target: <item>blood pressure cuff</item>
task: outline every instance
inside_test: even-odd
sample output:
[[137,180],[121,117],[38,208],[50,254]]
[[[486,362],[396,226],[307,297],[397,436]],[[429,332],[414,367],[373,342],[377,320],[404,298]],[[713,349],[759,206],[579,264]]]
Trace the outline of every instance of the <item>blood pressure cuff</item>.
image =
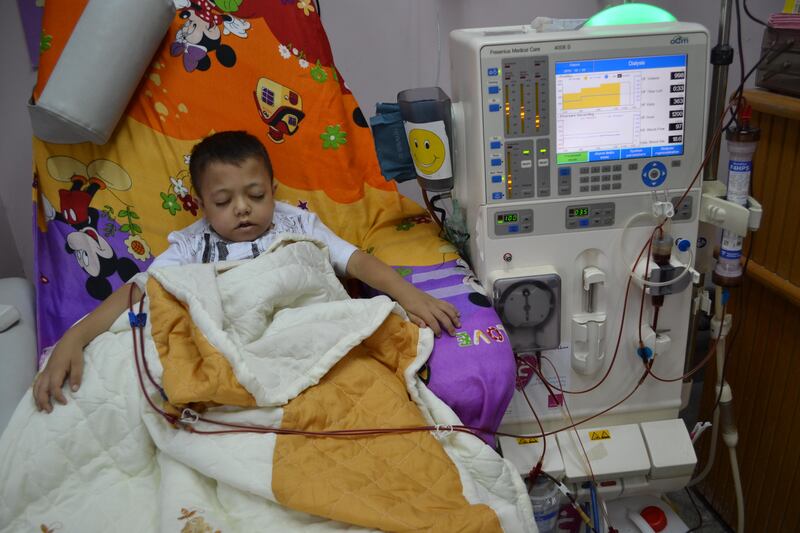
[[375,116],[369,118],[378,159],[382,174],[387,181],[393,180],[400,183],[411,180],[416,179],[416,172],[409,148],[403,121],[401,117],[399,104],[393,103],[378,103]]

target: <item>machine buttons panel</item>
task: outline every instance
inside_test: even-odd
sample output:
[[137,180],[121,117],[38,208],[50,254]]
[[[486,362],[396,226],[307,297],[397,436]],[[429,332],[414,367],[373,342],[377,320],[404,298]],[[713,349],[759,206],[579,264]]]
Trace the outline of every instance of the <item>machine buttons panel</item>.
[[[622,181],[623,177],[621,164],[614,165],[588,166],[574,167],[577,174],[577,191],[584,194],[593,192],[610,191],[618,191],[622,189]],[[567,188],[567,181],[565,177],[571,169],[570,167],[559,167],[559,194],[571,194],[572,190]]]
[[565,225],[567,229],[591,229],[601,227],[613,226],[615,223],[615,212],[616,210],[614,202],[599,203],[572,205],[567,206],[565,210]]
[[660,161],[651,161],[642,168],[641,176],[644,184],[649,187],[657,187],[663,184],[667,177],[667,170],[665,165]]
[[536,156],[534,153],[534,143],[531,139],[525,141],[511,141],[507,142],[505,148],[506,170],[506,196],[510,199],[532,198],[535,193],[534,186],[536,170],[532,162]]
[[571,167],[560,167],[558,173],[558,195],[562,196],[565,195],[570,195],[572,191],[572,184]]
[[494,236],[511,236],[519,234],[533,233],[533,209],[524,209],[515,211],[500,211],[495,213],[493,218]]
[[537,190],[537,196],[541,198],[550,196],[550,160],[549,156],[550,146],[550,142],[548,138],[541,138],[536,140],[536,154],[538,158],[537,182],[536,186]]

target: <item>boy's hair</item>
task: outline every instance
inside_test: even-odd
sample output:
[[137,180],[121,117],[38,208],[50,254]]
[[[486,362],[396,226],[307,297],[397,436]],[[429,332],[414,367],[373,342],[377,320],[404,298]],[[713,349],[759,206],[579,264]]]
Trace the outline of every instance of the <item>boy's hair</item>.
[[217,162],[239,165],[249,158],[259,159],[263,162],[271,182],[273,174],[271,162],[266,149],[258,138],[244,131],[224,131],[208,136],[194,146],[191,152],[189,167],[191,182],[196,194],[200,195],[202,176],[210,164]]

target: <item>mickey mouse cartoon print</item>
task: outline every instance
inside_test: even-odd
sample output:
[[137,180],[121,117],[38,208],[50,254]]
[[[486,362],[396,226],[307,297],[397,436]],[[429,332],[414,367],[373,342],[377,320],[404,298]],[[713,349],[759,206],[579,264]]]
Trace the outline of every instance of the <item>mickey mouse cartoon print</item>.
[[180,10],[178,16],[185,21],[176,33],[175,39],[170,47],[170,55],[175,56],[182,56],[185,70],[190,73],[195,70],[206,71],[211,67],[210,53],[215,53],[217,61],[224,67],[233,67],[236,62],[236,53],[232,47],[222,43],[222,35],[232,33],[241,38],[246,38],[250,23],[219,10],[215,4],[209,0],[179,0],[174,3]]
[[113,292],[109,277],[116,273],[125,283],[140,271],[131,258],[118,258],[112,247],[98,231],[99,211],[90,205],[96,192],[107,188],[113,190],[128,190],[133,183],[127,172],[114,162],[103,159],[93,161],[86,165],[69,156],[55,156],[48,159],[47,166],[49,174],[57,181],[71,183],[69,189],[59,189],[59,203],[60,211],[56,211],[48,199],[43,196],[43,205],[47,221],[55,220],[68,224],[74,231],[67,235],[65,246],[67,252],[74,255],[81,268],[89,275],[85,285],[88,294],[98,300],[104,300]]

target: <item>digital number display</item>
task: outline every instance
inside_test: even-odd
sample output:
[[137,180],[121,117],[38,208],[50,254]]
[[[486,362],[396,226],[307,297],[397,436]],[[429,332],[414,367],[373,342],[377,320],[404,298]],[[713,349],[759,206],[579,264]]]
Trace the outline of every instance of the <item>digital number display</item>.
[[588,216],[590,211],[588,207],[580,207],[576,208],[569,208],[569,217],[583,217]]
[[497,214],[497,224],[513,223],[518,221],[518,213],[508,213],[504,214]]

